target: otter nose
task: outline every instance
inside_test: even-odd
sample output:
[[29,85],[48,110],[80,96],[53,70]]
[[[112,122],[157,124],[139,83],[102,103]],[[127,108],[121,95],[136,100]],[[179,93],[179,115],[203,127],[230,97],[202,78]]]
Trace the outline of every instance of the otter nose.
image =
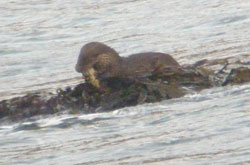
[[80,67],[80,66],[76,64],[75,66],[75,70],[80,73],[82,72],[82,67]]

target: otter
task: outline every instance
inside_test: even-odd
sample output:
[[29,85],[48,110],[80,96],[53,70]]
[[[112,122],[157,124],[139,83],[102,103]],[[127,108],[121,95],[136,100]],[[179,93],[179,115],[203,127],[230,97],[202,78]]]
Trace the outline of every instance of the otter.
[[112,48],[102,43],[98,42],[92,42],[88,43],[82,47],[75,68],[77,72],[81,73],[85,76],[89,76],[91,69],[91,74],[95,74],[98,80],[99,79],[115,77],[124,78],[134,78],[143,77],[159,73],[163,73],[167,71],[172,70],[170,71],[178,70],[180,67],[179,63],[172,57],[168,54],[157,52],[149,52],[134,54],[127,57],[122,57]]

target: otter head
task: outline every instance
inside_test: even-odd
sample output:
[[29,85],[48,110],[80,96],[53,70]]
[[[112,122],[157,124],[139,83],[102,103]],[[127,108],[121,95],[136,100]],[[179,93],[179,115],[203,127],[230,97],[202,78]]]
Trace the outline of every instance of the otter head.
[[114,71],[119,64],[118,64],[121,60],[121,58],[115,50],[108,46],[102,43],[96,42],[92,42],[83,46],[81,49],[75,69],[77,72],[81,73],[85,76],[87,76],[88,72],[90,69],[94,69],[97,76],[100,76],[107,77],[111,76]]

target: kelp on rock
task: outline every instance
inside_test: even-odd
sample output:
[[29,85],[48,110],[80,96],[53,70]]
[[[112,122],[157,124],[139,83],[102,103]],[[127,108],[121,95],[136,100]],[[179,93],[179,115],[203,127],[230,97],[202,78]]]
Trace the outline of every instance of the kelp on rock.
[[9,118],[13,120],[25,119],[36,115],[53,114],[62,112],[73,113],[92,113],[109,111],[128,106],[132,106],[140,104],[158,102],[162,100],[181,97],[190,92],[197,92],[203,89],[210,88],[214,86],[221,86],[245,83],[250,81],[250,62],[237,61],[230,59],[220,59],[218,60],[201,60],[192,65],[185,65],[177,72],[164,73],[141,78],[131,79],[110,78],[101,80],[98,88],[90,83],[81,83],[75,86],[57,90],[55,94],[48,93],[46,94],[38,92],[25,95],[25,96],[0,101],[0,118]]

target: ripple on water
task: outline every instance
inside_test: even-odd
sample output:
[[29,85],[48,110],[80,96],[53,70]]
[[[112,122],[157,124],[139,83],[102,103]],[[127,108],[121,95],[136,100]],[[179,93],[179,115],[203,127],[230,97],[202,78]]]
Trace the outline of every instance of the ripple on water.
[[[181,64],[190,63],[206,58],[210,59],[232,57],[244,59],[244,54],[249,54],[250,50],[249,30],[250,22],[250,1],[240,0],[212,1],[182,1],[178,0],[162,1],[129,0],[85,1],[61,1],[55,0],[37,1],[28,1],[12,0],[14,1],[0,1],[1,20],[0,31],[0,71],[0,96],[10,96],[21,94],[31,90],[56,87],[79,82],[77,78],[78,74],[74,72],[74,65],[80,48],[85,42],[98,41],[104,42],[113,47],[123,56],[144,51],[158,51],[171,53]],[[76,164],[81,163],[92,164],[111,164],[126,163],[143,164],[147,163],[158,164],[250,164],[249,134],[250,118],[249,110],[250,86],[247,84],[238,86],[215,88],[188,95],[182,98],[164,101],[158,103],[141,105],[120,109],[113,112],[86,115],[82,114],[77,115],[61,114],[53,116],[44,116],[17,123],[0,122],[0,164],[58,164],[62,162],[66,164]]]
[[[177,164],[182,163],[200,164],[209,163],[229,163],[238,162],[237,159],[247,162],[250,148],[245,145],[249,143],[249,128],[250,118],[247,109],[250,104],[244,100],[249,97],[249,85],[238,86],[210,89],[202,91],[199,94],[186,96],[182,98],[164,101],[160,103],[142,105],[120,109],[113,112],[87,115],[62,115],[37,119],[30,122],[16,124],[9,133],[6,133],[7,126],[0,129],[6,135],[1,138],[5,144],[0,149],[6,151],[4,156],[13,157],[17,153],[21,156],[13,162],[42,162],[51,155],[50,161],[55,162],[63,158],[64,162],[79,163],[116,163],[120,162],[147,163],[154,163],[161,162]],[[22,152],[15,147],[19,146],[22,147],[28,144]],[[28,152],[31,154],[33,159],[28,158],[24,155]],[[70,157],[64,157],[67,152],[73,152]],[[240,106],[232,106],[236,103],[245,102]]]

